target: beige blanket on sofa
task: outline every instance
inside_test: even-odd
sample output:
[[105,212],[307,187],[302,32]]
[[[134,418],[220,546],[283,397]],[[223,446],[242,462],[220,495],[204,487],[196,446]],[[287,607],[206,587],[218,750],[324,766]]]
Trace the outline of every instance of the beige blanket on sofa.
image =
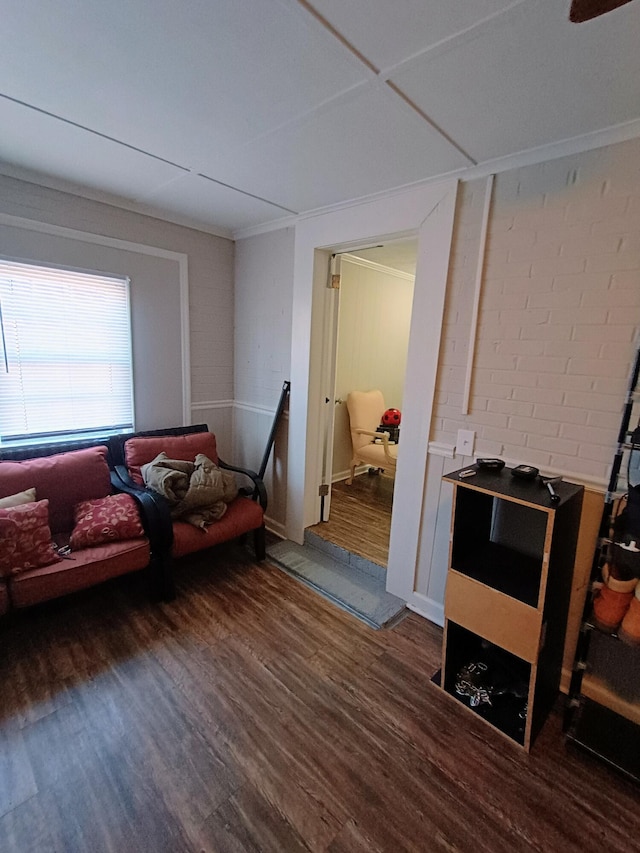
[[224,471],[203,454],[198,454],[193,463],[168,458],[166,453],[162,452],[148,464],[141,466],[141,473],[145,485],[164,496],[170,504],[172,517],[188,522],[203,529],[212,522],[221,518],[226,513],[227,505],[237,496],[238,491],[234,476],[230,472]]

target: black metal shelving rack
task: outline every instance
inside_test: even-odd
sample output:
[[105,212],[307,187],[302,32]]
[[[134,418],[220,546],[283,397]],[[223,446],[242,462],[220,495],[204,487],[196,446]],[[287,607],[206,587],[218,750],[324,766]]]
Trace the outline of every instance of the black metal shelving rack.
[[[592,621],[592,607],[593,595],[591,591],[587,596],[577,645],[564,722],[567,741],[591,753],[634,780],[640,782],[640,649],[624,645],[615,634],[606,634],[596,630]],[[612,529],[614,518],[628,489],[627,465],[633,446],[637,449],[640,423],[640,392],[638,388],[640,373],[640,348],[637,353],[631,375],[599,532],[599,537],[591,573],[591,585],[598,581],[612,541]]]

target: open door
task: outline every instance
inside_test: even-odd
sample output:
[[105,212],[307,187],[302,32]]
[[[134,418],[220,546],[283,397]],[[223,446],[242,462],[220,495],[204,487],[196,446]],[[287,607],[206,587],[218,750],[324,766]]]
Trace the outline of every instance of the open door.
[[[350,481],[353,450],[346,400],[351,392],[377,389],[384,400],[378,419],[366,428],[379,430],[385,407],[402,409],[416,265],[417,236],[386,240],[373,247],[354,248],[332,256],[328,281],[330,289],[325,302],[323,349],[323,413],[325,420],[319,439],[322,444],[321,501],[318,516],[319,523],[311,526],[314,533],[348,551],[386,567],[393,496],[394,466],[380,465],[379,477],[370,476],[375,468],[364,463],[358,466],[355,481]],[[371,535],[363,542],[362,524],[375,518]],[[393,455],[400,430],[389,427]]]
[[321,439],[323,444],[322,453],[321,475],[318,492],[320,499],[320,521],[328,521],[330,516],[335,413],[335,394],[338,330],[339,302],[341,267],[341,254],[332,254],[329,259],[327,282],[326,307],[324,317],[322,368],[322,416]]
[[[434,401],[439,350],[456,201],[457,181],[452,179],[416,186],[400,192],[301,219],[295,226],[291,351],[291,399],[289,415],[286,536],[294,542],[303,543],[305,528],[319,521],[318,475],[322,464],[318,432],[325,424],[322,401],[331,396],[322,385],[320,364],[323,319],[327,290],[327,256],[333,253],[376,244],[392,237],[418,235],[418,256],[402,419],[402,447],[397,469],[386,589],[420,609],[422,598],[414,591],[420,543],[431,535],[429,518],[422,524],[428,447]],[[321,268],[315,263],[324,255]]]

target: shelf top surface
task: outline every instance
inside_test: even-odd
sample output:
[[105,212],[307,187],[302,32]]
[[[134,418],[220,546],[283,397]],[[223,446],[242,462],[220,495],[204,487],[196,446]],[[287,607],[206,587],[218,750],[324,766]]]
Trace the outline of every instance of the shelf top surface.
[[499,497],[514,500],[535,506],[545,510],[555,510],[584,490],[583,486],[563,480],[552,485],[554,489],[560,498],[559,502],[553,502],[549,491],[538,478],[534,480],[525,480],[511,475],[512,468],[505,467],[500,471],[477,469],[475,475],[463,478],[459,477],[462,471],[466,471],[476,466],[466,466],[465,468],[454,471],[444,475],[443,479],[456,485],[475,490],[494,494]]

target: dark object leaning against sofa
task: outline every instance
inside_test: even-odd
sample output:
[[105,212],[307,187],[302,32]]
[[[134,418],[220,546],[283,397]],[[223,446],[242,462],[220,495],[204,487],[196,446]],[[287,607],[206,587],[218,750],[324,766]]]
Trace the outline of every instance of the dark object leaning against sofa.
[[150,539],[158,536],[150,529],[156,508],[148,496],[127,488],[109,469],[107,446],[80,442],[0,451],[0,615],[13,608],[23,608],[85,588],[125,573],[149,568],[155,594],[161,591],[152,559]]

